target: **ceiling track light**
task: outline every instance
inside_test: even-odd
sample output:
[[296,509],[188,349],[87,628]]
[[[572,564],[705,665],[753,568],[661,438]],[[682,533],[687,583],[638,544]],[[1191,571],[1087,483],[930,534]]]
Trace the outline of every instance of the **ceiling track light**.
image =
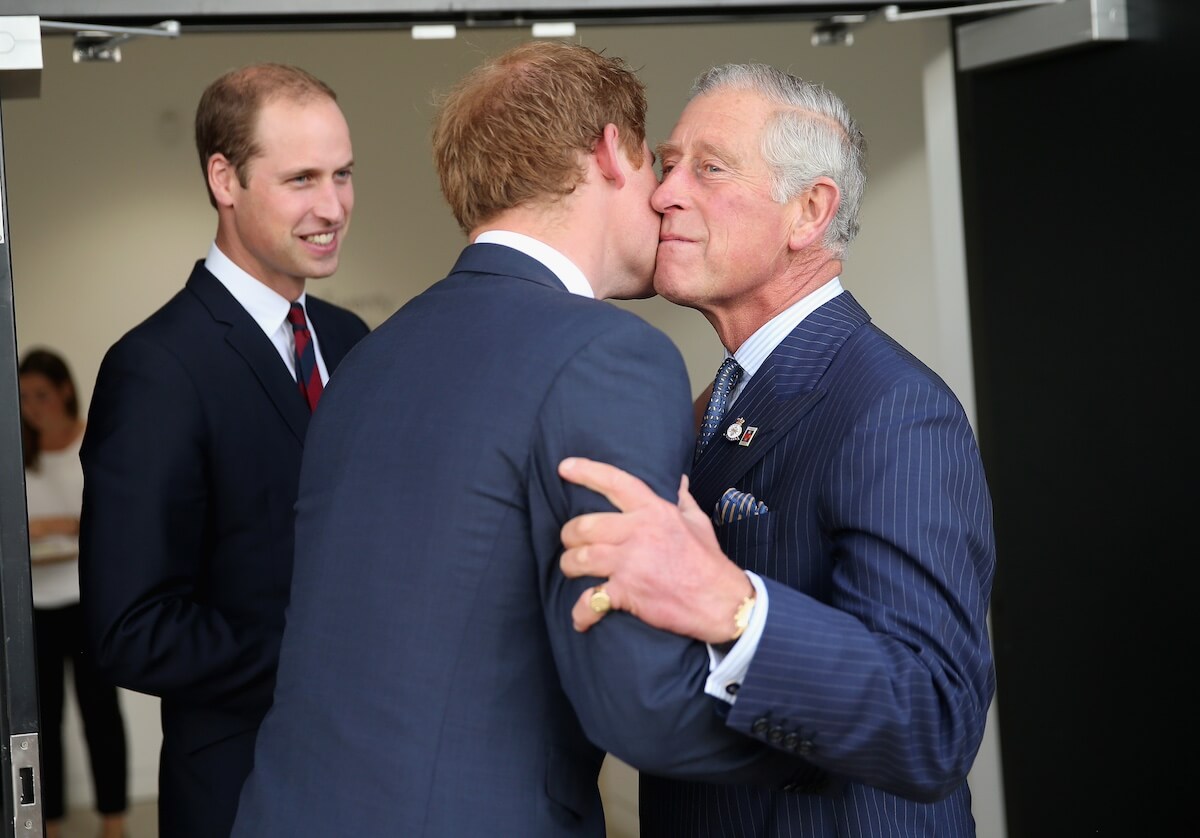
[[106,62],[115,63],[121,60],[120,45],[136,37],[147,36],[177,38],[180,34],[181,28],[178,20],[167,20],[149,27],[125,27],[83,23],[42,20],[39,27],[43,30],[75,32],[72,56],[74,62]]

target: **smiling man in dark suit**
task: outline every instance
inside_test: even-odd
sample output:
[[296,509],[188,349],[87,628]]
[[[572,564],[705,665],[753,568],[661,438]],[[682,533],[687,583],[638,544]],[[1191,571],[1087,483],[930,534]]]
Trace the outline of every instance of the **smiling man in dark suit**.
[[159,832],[166,838],[218,838],[229,833],[240,787],[250,767],[256,730],[271,701],[293,553],[294,511],[301,456],[311,412],[327,378],[368,327],[355,314],[306,295],[306,279],[333,275],[353,209],[352,150],[348,127],[331,88],[300,68],[262,63],[226,73],[205,90],[196,113],[196,142],[209,194],[218,217],[215,241],[178,294],[109,349],[99,370],[81,453],[85,476],[80,555],[81,591],[95,662],[119,686],[161,697],[163,737],[159,773]]
[[[603,604],[710,644],[715,661],[705,691],[726,702],[730,729],[802,758],[842,783],[817,794],[749,786],[683,782],[642,771],[640,793],[642,834],[656,838],[807,836],[974,836],[967,777],[981,740],[995,682],[986,619],[995,559],[990,497],[972,430],[959,403],[944,381],[880,330],[840,282],[844,254],[856,233],[865,173],[863,138],[841,99],[822,87],[764,65],[727,65],[703,74],[670,138],[659,147],[664,177],[652,200],[663,219],[654,285],[661,296],[704,313],[727,351],[714,387],[698,401],[701,431],[688,484],[670,504],[633,477],[592,458],[564,461],[562,476],[606,494],[623,512],[586,515],[565,526],[563,568],[569,576],[605,576]],[[588,589],[573,607],[576,627],[593,632],[609,620]]]

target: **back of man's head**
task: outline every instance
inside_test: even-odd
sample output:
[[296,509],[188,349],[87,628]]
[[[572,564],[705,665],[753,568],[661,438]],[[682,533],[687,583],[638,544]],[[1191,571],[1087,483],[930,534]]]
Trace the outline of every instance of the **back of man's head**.
[[[206,186],[208,179],[208,161],[215,154],[223,154],[234,167],[241,185],[246,186],[249,163],[262,151],[257,145],[256,128],[258,115],[264,105],[279,98],[301,102],[316,98],[337,99],[336,93],[327,84],[299,67],[268,62],[249,65],[227,72],[215,80],[205,89],[198,104],[195,119],[195,141]],[[209,188],[210,203],[216,208],[216,202]]]
[[442,190],[462,230],[468,233],[502,211],[521,205],[552,202],[571,193],[586,175],[580,156],[591,151],[609,123],[617,126],[625,154],[639,167],[643,159],[646,103],[644,86],[619,58],[606,57],[584,46],[540,40],[519,46],[485,62],[462,79],[441,102],[434,124],[433,151]]

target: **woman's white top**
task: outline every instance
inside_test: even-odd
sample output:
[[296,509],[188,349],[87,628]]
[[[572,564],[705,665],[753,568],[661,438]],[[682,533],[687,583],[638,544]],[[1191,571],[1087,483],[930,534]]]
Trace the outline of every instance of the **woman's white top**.
[[[40,451],[37,470],[25,470],[28,518],[67,516],[78,519],[81,510],[83,486],[83,474],[79,455],[82,439],[81,435],[63,451]],[[78,575],[78,536],[54,534],[30,543],[33,604],[38,608],[55,608],[77,603],[80,597]],[[38,562],[39,558],[57,558],[66,556],[70,559]]]

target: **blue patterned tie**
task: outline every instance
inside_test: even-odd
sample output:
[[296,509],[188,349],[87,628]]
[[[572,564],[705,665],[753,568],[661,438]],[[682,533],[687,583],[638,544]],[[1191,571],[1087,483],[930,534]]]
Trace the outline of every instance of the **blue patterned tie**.
[[732,356],[726,358],[718,369],[709,401],[703,419],[696,445],[694,459],[698,459],[713,436],[727,409],[729,396],[733,388],[741,377],[743,370],[736,360]]

